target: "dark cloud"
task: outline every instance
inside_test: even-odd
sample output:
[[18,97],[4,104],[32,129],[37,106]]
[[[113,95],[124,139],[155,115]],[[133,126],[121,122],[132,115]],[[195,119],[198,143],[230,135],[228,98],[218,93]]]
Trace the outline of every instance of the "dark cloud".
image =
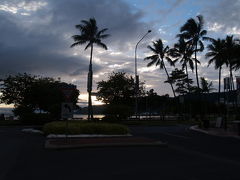
[[[46,5],[35,11],[29,11],[30,16],[25,16],[18,13],[14,14],[10,12],[0,10],[0,58],[0,75],[5,75],[9,73],[25,72],[61,76],[76,76],[85,74],[88,69],[89,59],[85,57],[90,52],[77,47],[73,49],[69,49],[72,42],[71,36],[78,33],[74,26],[79,23],[83,19],[88,19],[92,17],[96,18],[100,28],[109,28],[110,38],[105,41],[108,46],[128,50],[129,42],[135,40],[136,34],[143,32],[149,27],[139,20],[143,16],[142,12],[132,13],[127,4],[119,0],[87,0],[89,1],[81,0],[48,0]],[[24,1],[6,1],[4,5],[10,5],[19,8],[19,3]],[[106,67],[102,64],[94,63],[94,69],[95,73]],[[78,52],[78,55],[73,56],[73,52]],[[95,58],[97,54],[95,50]],[[29,3],[34,1],[27,1]]]

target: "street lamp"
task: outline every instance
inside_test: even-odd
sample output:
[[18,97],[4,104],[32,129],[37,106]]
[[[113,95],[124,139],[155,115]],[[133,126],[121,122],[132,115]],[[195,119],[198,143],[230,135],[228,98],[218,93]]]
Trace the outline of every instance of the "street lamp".
[[138,108],[138,102],[139,86],[139,77],[137,73],[137,49],[138,45],[147,35],[148,34],[152,31],[150,30],[149,29],[145,35],[144,33],[144,35],[137,43],[135,47],[135,112],[136,118],[137,120]]

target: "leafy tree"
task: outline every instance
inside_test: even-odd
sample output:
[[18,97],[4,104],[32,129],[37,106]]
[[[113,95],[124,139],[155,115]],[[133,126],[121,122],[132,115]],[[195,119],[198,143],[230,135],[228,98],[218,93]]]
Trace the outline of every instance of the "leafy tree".
[[[128,76],[125,72],[112,72],[106,81],[103,80],[97,83],[97,88],[98,90],[97,95],[97,99],[103,102],[108,105],[107,107],[106,114],[111,114],[115,117],[113,118],[121,119],[128,116],[132,113],[132,109],[134,101],[135,93],[135,85],[134,80],[132,76]],[[144,94],[144,90],[143,83],[140,83],[139,93],[140,95]]]
[[[7,104],[13,104],[15,108],[14,113],[15,115],[20,117],[20,119],[25,119],[26,115],[33,114],[36,110],[43,111],[49,114],[54,119],[60,118],[61,107],[61,103],[65,101],[61,88],[72,87],[73,85],[58,81],[54,80],[53,78],[33,76],[25,73],[26,74],[18,74],[14,76],[10,75],[4,79],[1,79],[1,85],[0,92],[1,90],[0,102]],[[79,92],[76,88],[71,96],[70,101],[76,104],[78,98]]]
[[[155,63],[155,65],[160,67],[160,71],[162,69],[164,69],[168,79],[169,79],[169,75],[165,65],[165,59],[166,59],[168,63],[172,66],[174,66],[174,61],[171,60],[169,56],[168,58],[169,52],[169,47],[164,45],[161,39],[157,40],[158,41],[153,42],[153,47],[149,45],[150,46],[147,46],[149,50],[151,50],[153,53],[153,55],[149,56],[144,58],[144,60],[150,60],[150,61],[147,65],[148,67],[154,65]],[[175,98],[175,92],[172,84],[171,81],[168,81],[171,86],[172,91]]]
[[10,75],[4,79],[0,79],[1,84],[0,89],[0,90],[2,94],[0,97],[1,104],[2,103],[9,104],[13,104],[16,106],[20,106],[18,105],[24,104],[25,99],[24,99],[26,92],[27,89],[30,88],[33,83],[36,82],[36,76],[32,76],[25,73],[23,74],[19,74],[14,76]]
[[171,73],[168,81],[164,81],[168,83],[169,83],[170,80],[173,85],[174,83],[176,87],[175,91],[180,95],[184,95],[188,93],[190,89],[190,93],[191,92],[193,91],[193,87],[191,86],[193,82],[192,79],[189,79],[182,69],[174,68],[176,69],[171,72]]
[[88,79],[87,90],[89,95],[88,98],[88,119],[91,120],[89,119],[93,120],[93,116],[92,101],[91,97],[92,91],[92,81],[93,75],[92,66],[93,46],[95,44],[104,49],[107,50],[107,46],[102,42],[102,39],[108,38],[109,34],[104,34],[108,29],[106,28],[99,30],[96,22],[95,18],[91,18],[87,21],[88,20],[83,20],[80,22],[82,23],[75,26],[81,33],[80,35],[76,35],[72,36],[72,37],[75,42],[75,43],[72,44],[71,47],[76,47],[74,46],[82,45],[87,43],[87,45],[85,48],[86,51],[89,47],[91,48],[90,57],[89,70],[88,75]]
[[[97,95],[97,99],[107,104],[131,104],[133,99],[135,95],[134,87],[135,87],[134,79],[132,76],[128,76],[125,72],[112,72],[106,81],[103,80],[99,82],[97,82],[97,88],[98,90]],[[144,83],[140,83],[140,94],[144,94],[143,84]]]
[[180,29],[180,32],[182,32],[178,35],[177,36],[185,39],[189,41],[186,41],[194,48],[195,58],[194,56],[195,64],[195,69],[196,75],[197,87],[200,88],[199,84],[198,75],[198,69],[197,65],[199,61],[197,59],[197,52],[202,52],[204,49],[204,45],[202,41],[203,40],[208,39],[204,36],[207,34],[207,31],[203,29],[204,24],[203,17],[204,16],[199,15],[195,18],[197,19],[190,18]]

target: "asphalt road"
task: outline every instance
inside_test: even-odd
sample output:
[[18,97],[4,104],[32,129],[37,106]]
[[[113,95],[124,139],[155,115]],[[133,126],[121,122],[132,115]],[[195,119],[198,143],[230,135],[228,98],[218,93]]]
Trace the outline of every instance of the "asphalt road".
[[0,127],[0,180],[70,180],[81,179],[85,180],[92,179],[116,180],[121,179],[142,179],[147,180],[152,179],[175,180],[227,180],[240,179],[240,140],[233,138],[224,138],[211,136],[188,130],[188,126],[173,126],[171,127],[132,127],[132,133],[137,136],[141,136],[148,137],[168,142],[169,147],[133,147],[91,148],[64,150],[47,150],[43,148],[45,137],[38,135],[27,134],[20,132],[21,128],[8,128]]

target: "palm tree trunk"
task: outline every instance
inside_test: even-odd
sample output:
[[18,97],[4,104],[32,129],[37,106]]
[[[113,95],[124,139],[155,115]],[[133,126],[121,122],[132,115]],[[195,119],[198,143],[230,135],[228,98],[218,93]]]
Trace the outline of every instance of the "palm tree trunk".
[[[164,62],[163,61],[163,66],[167,76],[167,77],[169,81],[169,75],[165,66]],[[171,87],[174,97],[176,97],[175,92],[175,91],[171,82],[168,83],[172,86]]]
[[187,80],[188,86],[188,90],[190,94],[190,90],[189,77],[188,72],[187,63],[185,67],[187,78],[188,82]]
[[218,104],[220,104],[220,100],[221,86],[221,71],[222,67],[220,65],[219,72],[219,82],[218,95]]
[[231,86],[231,90],[235,90],[233,78],[232,67],[230,67],[230,76]]
[[93,48],[93,44],[91,44],[91,48],[90,61],[89,67],[88,80],[87,88],[88,94],[88,120],[93,120],[93,116],[92,101],[91,97],[92,93],[92,79],[93,75],[92,66],[92,60]]
[[196,52],[197,48],[197,43],[196,41],[195,48],[195,64],[196,78],[198,90],[200,88],[199,84],[198,73],[197,60],[197,50]]

